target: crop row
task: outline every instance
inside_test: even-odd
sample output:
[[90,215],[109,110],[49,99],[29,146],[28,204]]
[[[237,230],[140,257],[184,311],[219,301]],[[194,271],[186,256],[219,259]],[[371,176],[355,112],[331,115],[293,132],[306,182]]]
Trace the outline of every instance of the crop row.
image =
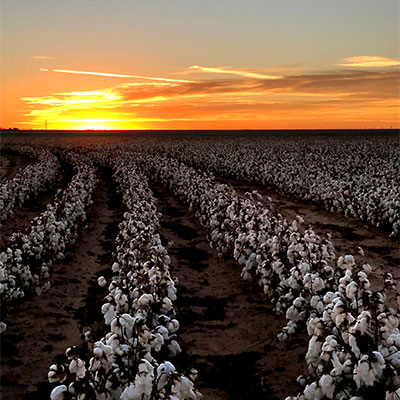
[[[69,152],[65,155],[66,162],[71,165],[75,173],[66,190],[58,190],[53,203],[47,205],[47,210],[32,220],[29,228],[24,232],[16,232],[11,235],[8,244],[8,248],[0,253],[0,298],[3,306],[2,317],[4,317],[6,303],[23,298],[27,291],[40,295],[44,291],[48,290],[50,286],[49,275],[49,269],[56,260],[64,257],[65,249],[76,241],[79,226],[86,220],[86,207],[92,203],[91,197],[96,183],[96,172],[94,166],[87,157]],[[2,321],[1,330],[5,330],[6,326]]]
[[[111,166],[114,171],[113,177],[122,196],[126,210],[123,221],[119,225],[120,230],[116,240],[115,261],[112,266],[112,280],[108,284],[108,291],[102,309],[107,333],[99,340],[93,340],[94,333],[89,332],[85,334],[89,349],[88,353],[76,348],[69,348],[66,353],[69,359],[69,364],[51,365],[49,373],[50,382],[59,384],[52,391],[51,400],[70,398],[77,399],[85,398],[135,400],[166,399],[172,400],[183,399],[201,399],[201,395],[194,387],[193,381],[197,373],[193,369],[188,377],[178,372],[170,359],[181,351],[176,334],[179,327],[173,306],[176,296],[175,282],[170,275],[169,269],[170,259],[158,233],[160,215],[157,211],[155,200],[147,184],[146,180],[133,163],[116,161],[103,152],[99,157],[99,161],[106,165]],[[106,278],[99,277],[99,286],[107,286]]]
[[153,179],[157,179],[167,186],[189,206],[194,209],[200,221],[208,230],[210,242],[220,253],[231,253],[243,267],[241,276],[248,279],[252,277],[258,281],[277,312],[285,313],[288,323],[278,336],[282,340],[305,324],[310,338],[306,360],[310,376],[298,378],[305,388],[296,398],[301,399],[328,399],[371,398],[393,397],[400,394],[399,368],[400,357],[399,308],[389,308],[387,296],[396,289],[391,274],[386,274],[382,289],[375,292],[369,290],[368,274],[372,268],[368,265],[358,265],[352,255],[338,257],[330,241],[322,239],[310,229],[302,230],[300,218],[290,223],[272,212],[272,208],[265,208],[257,199],[257,193],[249,194],[240,199],[230,186],[218,184],[210,175],[200,173],[178,161],[160,156],[138,154],[137,157]]
[[400,154],[397,140],[382,138],[374,140],[368,140],[341,138],[314,140],[310,139],[264,140],[229,141],[223,142],[205,141],[169,143],[161,147],[162,153],[166,151],[172,156],[201,169],[206,169],[218,175],[256,183],[281,191],[290,195],[322,204],[328,210],[342,213],[346,216],[357,218],[388,230],[396,238],[400,231]]
[[16,208],[22,206],[27,199],[37,196],[40,192],[47,190],[57,179],[60,167],[58,160],[53,154],[46,150],[38,150],[24,145],[18,152],[30,158],[35,158],[39,159],[36,163],[30,164],[18,172],[15,177],[0,185],[0,221],[4,220],[11,215]]

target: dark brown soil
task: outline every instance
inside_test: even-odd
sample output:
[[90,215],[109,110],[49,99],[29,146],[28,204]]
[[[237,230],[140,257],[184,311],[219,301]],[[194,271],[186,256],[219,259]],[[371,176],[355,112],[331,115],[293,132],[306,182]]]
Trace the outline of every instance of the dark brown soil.
[[106,288],[100,288],[97,284],[97,279],[101,274],[109,277],[115,238],[118,232],[118,224],[122,219],[123,208],[110,183],[110,177],[102,173],[93,197],[94,203],[89,209],[87,225],[82,231],[74,248],[67,253],[65,258],[54,265],[50,275],[51,289],[45,294],[27,299],[20,305],[8,309],[6,321],[8,328],[1,338],[1,399],[44,399],[49,398],[50,385],[46,383],[49,366],[72,345],[84,346],[82,335],[89,327],[99,332],[103,318],[101,314],[102,300],[106,293]]
[[285,324],[285,318],[274,314],[259,288],[240,279],[240,266],[231,258],[222,259],[209,247],[205,231],[197,221],[194,213],[188,211],[185,205],[161,186],[152,184],[151,188],[158,199],[158,208],[162,212],[161,227],[161,236],[164,243],[173,242],[168,249],[172,260],[171,275],[179,279],[176,308],[181,327],[180,333],[183,352],[174,363],[184,369],[194,367],[200,372],[196,386],[208,400],[237,399],[275,399],[298,393],[299,389],[296,383],[296,378],[305,372],[306,337],[302,334],[295,335],[289,343],[276,343],[275,336]]

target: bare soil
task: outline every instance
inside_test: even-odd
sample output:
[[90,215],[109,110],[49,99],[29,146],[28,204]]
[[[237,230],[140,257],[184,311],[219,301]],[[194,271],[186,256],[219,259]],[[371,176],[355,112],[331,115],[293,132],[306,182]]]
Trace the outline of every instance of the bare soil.
[[371,281],[371,287],[375,289],[382,288],[383,276],[386,271],[392,273],[396,281],[400,282],[400,247],[398,241],[394,238],[389,237],[387,232],[383,232],[357,219],[346,217],[338,213],[333,213],[314,203],[301,200],[267,189],[259,185],[227,178],[217,177],[220,182],[231,184],[239,195],[256,190],[265,198],[271,197],[278,212],[288,220],[293,220],[298,214],[304,219],[306,224],[311,226],[316,233],[325,238],[329,232],[338,255],[352,254],[356,256],[359,246],[364,250],[365,257],[357,256],[364,263],[368,263],[372,266]]
[[176,303],[177,317],[181,324],[180,334],[183,353],[174,362],[184,370],[194,367],[200,372],[196,386],[208,400],[243,399],[281,399],[300,390],[296,383],[296,378],[305,372],[306,335],[302,333],[295,336],[285,343],[278,343],[275,338],[280,329],[285,325],[285,318],[274,314],[259,288],[240,279],[240,266],[231,258],[220,258],[214,249],[210,249],[204,228],[199,224],[193,212],[189,212],[184,204],[171,193],[159,185],[152,184],[151,188],[158,199],[158,208],[162,214],[160,234],[165,245],[170,241],[169,253],[171,257],[171,275],[179,278],[178,299]]
[[97,286],[97,278],[101,275],[109,276],[115,238],[118,233],[118,224],[122,219],[123,211],[120,200],[114,195],[114,190],[106,173],[102,173],[93,197],[94,203],[88,211],[87,226],[82,230],[74,248],[67,253],[65,258],[54,265],[50,275],[51,287],[45,294],[27,299],[21,304],[8,309],[6,321],[8,328],[1,338],[1,399],[48,399],[51,388],[47,381],[48,367],[55,362],[62,360],[66,349],[73,345],[85,347],[82,335],[89,327],[96,332],[100,331],[103,318],[101,314],[102,299],[106,294],[106,289]]

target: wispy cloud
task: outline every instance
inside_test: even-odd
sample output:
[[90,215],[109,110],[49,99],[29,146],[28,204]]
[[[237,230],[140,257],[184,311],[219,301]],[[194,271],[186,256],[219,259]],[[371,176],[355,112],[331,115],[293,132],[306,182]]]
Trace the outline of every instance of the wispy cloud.
[[[97,76],[117,78],[123,78],[142,79],[155,81],[168,82],[172,82],[189,83],[194,81],[187,80],[175,79],[155,77],[144,76],[125,74],[112,73],[104,72],[99,72],[85,71],[77,70],[57,69],[53,69],[52,72],[59,73],[73,74],[86,75]],[[40,71],[48,72],[49,70],[45,68],[39,68]]]
[[355,67],[385,67],[396,66],[400,65],[400,61],[392,58],[383,57],[375,56],[354,56],[356,57],[344,58],[345,63],[336,64],[340,66]]
[[[75,129],[94,122],[103,123],[109,128],[149,127],[182,128],[195,126],[196,121],[201,122],[208,121],[206,127],[215,127],[228,126],[224,121],[230,121],[230,127],[272,127],[284,123],[288,126],[296,127],[294,122],[299,121],[305,126],[321,127],[322,121],[332,128],[333,123],[344,123],[351,120],[356,125],[368,120],[368,124],[384,122],[391,126],[396,124],[399,107],[398,93],[399,87],[398,70],[356,70],[283,76],[279,79],[266,79],[251,75],[241,75],[236,79],[222,78],[204,79],[196,81],[182,80],[168,80],[157,78],[159,80],[129,82],[97,90],[54,93],[48,96],[23,98],[29,109],[26,117],[34,124],[41,127],[43,119],[69,129]],[[183,125],[173,123],[179,120]],[[273,121],[274,125],[264,125]]]
[[38,59],[47,60],[54,59],[54,57],[48,56],[44,56],[38,55],[36,56],[32,56],[33,59]]
[[202,72],[209,73],[223,74],[238,75],[244,77],[254,78],[261,79],[279,79],[282,77],[278,76],[270,75],[253,72],[245,69],[234,69],[227,67],[204,67],[195,65],[190,67],[189,66],[189,70]]

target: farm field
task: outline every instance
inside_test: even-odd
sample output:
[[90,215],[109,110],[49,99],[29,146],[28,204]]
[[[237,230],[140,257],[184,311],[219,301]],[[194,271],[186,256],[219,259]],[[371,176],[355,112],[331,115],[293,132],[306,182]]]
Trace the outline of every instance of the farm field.
[[40,132],[2,133],[0,198],[1,398],[8,399],[286,399],[397,399],[400,395],[400,254],[399,243],[400,215],[400,157],[397,131],[345,132],[241,132],[136,132]]

